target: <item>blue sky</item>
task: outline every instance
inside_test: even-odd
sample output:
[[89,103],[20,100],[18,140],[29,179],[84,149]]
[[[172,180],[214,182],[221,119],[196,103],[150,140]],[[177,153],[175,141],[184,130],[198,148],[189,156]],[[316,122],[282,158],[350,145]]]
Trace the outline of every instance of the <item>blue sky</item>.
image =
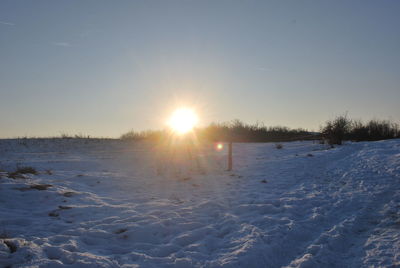
[[324,121],[347,111],[350,117],[363,119],[382,118],[399,122],[400,114],[400,1],[393,1],[159,1],[12,1],[2,0],[0,7],[0,137],[59,135],[63,133],[116,137],[131,129],[143,130],[163,128],[170,112],[179,106],[195,107],[203,124],[226,121],[237,118],[250,123],[261,121],[268,125],[283,125],[317,130]]

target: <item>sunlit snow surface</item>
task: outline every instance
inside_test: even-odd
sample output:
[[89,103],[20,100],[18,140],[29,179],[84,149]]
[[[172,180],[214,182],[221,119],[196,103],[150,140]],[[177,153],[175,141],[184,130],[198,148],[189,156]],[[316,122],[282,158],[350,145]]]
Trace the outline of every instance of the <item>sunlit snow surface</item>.
[[[234,172],[224,171],[226,151],[211,151],[202,156],[207,165],[201,172],[178,168],[159,174],[155,149],[149,144],[107,140],[0,140],[0,168],[3,172],[0,181],[0,267],[117,267],[381,267],[400,266],[400,140],[348,144],[332,149],[314,142],[301,142],[283,143],[283,149],[276,149],[275,144],[234,144]],[[26,175],[24,179],[9,179],[4,172],[15,170],[17,164],[21,166],[32,166],[39,171],[39,175]],[[25,189],[34,184],[51,184],[47,190]]]

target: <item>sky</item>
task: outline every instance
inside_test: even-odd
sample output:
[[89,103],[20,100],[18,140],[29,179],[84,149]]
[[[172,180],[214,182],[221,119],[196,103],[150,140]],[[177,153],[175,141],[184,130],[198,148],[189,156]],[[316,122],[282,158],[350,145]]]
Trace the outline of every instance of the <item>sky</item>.
[[377,118],[400,122],[400,1],[285,1],[237,1],[211,0],[110,1],[98,0],[43,1],[1,0],[0,6],[0,138],[24,136],[51,136],[63,134],[80,134],[105,137],[117,137],[130,130],[163,129],[172,111],[178,107],[192,107],[198,114],[201,125],[238,119],[248,123],[262,122],[268,126],[282,125],[294,128],[301,127],[316,131],[327,120],[347,112],[349,117],[366,120]]

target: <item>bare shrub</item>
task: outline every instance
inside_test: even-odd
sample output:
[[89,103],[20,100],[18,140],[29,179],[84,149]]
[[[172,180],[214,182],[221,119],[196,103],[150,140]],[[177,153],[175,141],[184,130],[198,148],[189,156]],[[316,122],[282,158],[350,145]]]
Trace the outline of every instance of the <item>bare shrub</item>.
[[347,115],[341,115],[332,120],[327,121],[325,126],[323,127],[321,132],[322,132],[323,137],[327,140],[330,145],[337,144],[337,145],[341,145],[346,136],[349,132],[351,128],[351,120],[347,119]]
[[340,116],[335,119],[330,121],[327,121],[325,126],[322,128],[322,132],[323,136],[331,145],[336,144],[340,145],[343,140],[364,141],[372,141],[397,138],[400,138],[400,132],[399,125],[389,120],[376,120],[378,119],[371,120],[364,124],[361,120],[351,120],[346,117],[348,116]]

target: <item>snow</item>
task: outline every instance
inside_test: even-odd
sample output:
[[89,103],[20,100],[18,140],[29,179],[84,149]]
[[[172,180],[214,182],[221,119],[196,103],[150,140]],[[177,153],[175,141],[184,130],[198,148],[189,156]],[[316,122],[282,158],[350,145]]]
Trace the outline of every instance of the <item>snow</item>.
[[[202,167],[198,170],[189,158],[168,159],[168,155],[160,155],[152,144],[113,140],[45,139],[0,140],[0,211],[0,267],[151,267],[400,267],[400,140],[374,142],[350,143],[331,149],[314,141],[283,143],[283,149],[276,149],[275,144],[234,144],[234,172],[224,171],[226,151],[217,152],[211,146],[198,149]],[[17,166],[33,166],[39,174],[25,174],[18,178],[8,178],[6,172],[13,172]],[[34,188],[44,183],[52,186],[41,190]]]

